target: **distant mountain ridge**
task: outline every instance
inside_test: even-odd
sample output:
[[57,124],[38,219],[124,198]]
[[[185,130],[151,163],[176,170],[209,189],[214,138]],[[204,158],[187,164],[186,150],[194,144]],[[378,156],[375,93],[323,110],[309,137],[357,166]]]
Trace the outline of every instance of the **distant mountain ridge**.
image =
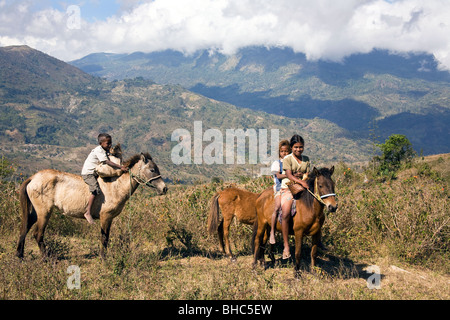
[[422,150],[426,154],[450,152],[448,124],[450,120],[450,72],[438,70],[438,65],[433,56],[417,53],[397,55],[379,49],[367,54],[355,54],[338,63],[319,61],[308,61],[304,54],[294,52],[288,48],[249,47],[242,49],[234,55],[228,56],[216,52],[202,51],[189,56],[171,50],[149,53],[113,54],[99,53],[90,55],[70,63],[89,73],[112,80],[137,77],[141,77],[165,84],[177,84],[215,100],[224,101],[238,106],[293,118],[326,119],[361,137],[377,136],[380,143],[391,134],[398,133],[405,134],[418,152]]
[[[109,78],[110,80],[124,78],[131,78],[135,76],[142,76],[141,71],[145,70],[144,65],[151,66],[179,67],[190,63],[192,69],[216,66],[220,63],[222,71],[238,71],[252,64],[263,66],[265,71],[272,72],[284,66],[294,64],[303,66],[303,77],[315,74],[324,82],[335,83],[362,77],[367,73],[382,74],[388,73],[403,78],[417,78],[432,81],[441,81],[450,82],[450,72],[438,70],[438,64],[434,57],[428,54],[413,53],[401,55],[391,54],[384,50],[375,50],[367,54],[355,54],[345,58],[343,63],[322,61],[308,61],[303,53],[296,53],[290,48],[247,47],[242,49],[236,54],[229,56],[216,52],[205,50],[189,55],[185,55],[178,51],[168,50],[148,53],[138,52],[127,54],[101,53],[93,53],[77,60],[69,62],[84,71]],[[137,68],[129,71],[127,75],[120,69],[121,63],[133,62],[143,68]],[[185,84],[186,79],[179,79],[179,84]],[[165,82],[173,78],[168,75]],[[89,67],[98,71],[89,71]],[[231,64],[230,59],[237,62]],[[116,65],[109,65],[112,61]],[[227,61],[229,65],[224,65]]]

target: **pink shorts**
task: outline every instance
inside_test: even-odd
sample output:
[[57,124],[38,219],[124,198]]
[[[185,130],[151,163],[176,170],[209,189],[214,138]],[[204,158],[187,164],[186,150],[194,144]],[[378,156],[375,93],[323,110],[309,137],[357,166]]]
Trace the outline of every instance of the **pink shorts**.
[[[290,201],[291,203],[291,216],[294,216],[296,213],[296,205],[294,200],[293,202],[293,196],[291,192],[288,188],[284,189],[281,189],[281,207],[282,207],[285,202],[286,204],[286,201]],[[279,218],[280,224],[282,221],[282,214],[279,214]],[[280,212],[282,212],[282,211],[280,207]]]

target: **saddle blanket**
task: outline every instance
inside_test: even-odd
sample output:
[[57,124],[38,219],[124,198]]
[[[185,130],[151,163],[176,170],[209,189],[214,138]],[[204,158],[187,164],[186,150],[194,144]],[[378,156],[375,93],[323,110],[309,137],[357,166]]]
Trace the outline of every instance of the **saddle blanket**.
[[[294,217],[296,213],[296,201],[292,201],[291,212],[291,216]],[[282,219],[282,212],[281,205],[277,213],[279,222],[281,225]]]

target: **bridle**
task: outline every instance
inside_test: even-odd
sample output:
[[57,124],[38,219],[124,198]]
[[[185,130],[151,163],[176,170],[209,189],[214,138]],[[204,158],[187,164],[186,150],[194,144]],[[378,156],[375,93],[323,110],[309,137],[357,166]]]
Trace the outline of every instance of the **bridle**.
[[147,180],[146,180],[141,177],[130,172],[130,179],[134,179],[138,184],[147,186],[153,188],[157,188],[149,182],[161,178],[161,175],[156,176],[151,178]]
[[326,206],[325,202],[321,199],[324,199],[328,197],[335,196],[337,195],[335,193],[331,193],[323,195],[318,194],[318,189],[317,180],[317,176],[315,179],[314,192],[312,192],[309,188],[307,189],[310,194],[317,200],[322,204],[325,206]]
[[130,173],[130,184],[132,179],[138,183],[138,184],[147,186],[153,188],[157,189],[156,188],[155,186],[151,184],[152,181],[157,179],[161,178],[161,175],[158,175],[154,177],[152,177],[146,180],[147,179],[142,178],[140,174],[142,168],[142,164],[139,169],[139,171],[137,175],[133,174],[130,169],[129,175]]

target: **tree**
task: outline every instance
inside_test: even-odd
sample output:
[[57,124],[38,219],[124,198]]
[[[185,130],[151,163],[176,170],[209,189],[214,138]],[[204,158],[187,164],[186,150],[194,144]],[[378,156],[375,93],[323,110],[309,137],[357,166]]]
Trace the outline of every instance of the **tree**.
[[376,144],[381,149],[382,153],[381,157],[377,157],[380,162],[380,168],[382,172],[389,170],[398,170],[402,162],[410,162],[416,154],[412,147],[410,142],[405,135],[398,134],[394,134],[387,139],[384,144]]

